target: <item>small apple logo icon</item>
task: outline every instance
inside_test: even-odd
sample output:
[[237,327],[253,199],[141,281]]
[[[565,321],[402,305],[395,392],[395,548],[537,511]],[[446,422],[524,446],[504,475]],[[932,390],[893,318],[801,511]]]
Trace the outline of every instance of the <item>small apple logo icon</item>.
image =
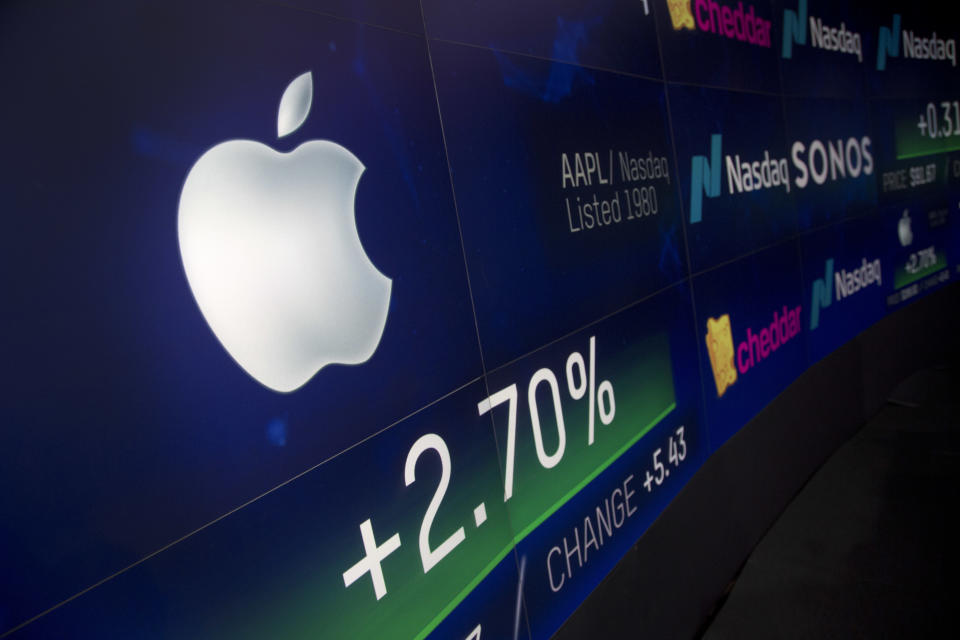
[[898,222],[898,235],[901,246],[906,247],[912,243],[913,235],[911,225],[911,220],[908,209],[904,211]]
[[[212,147],[195,162],[184,183],[179,201],[178,224],[179,249],[189,286],[208,325],[233,359],[257,381],[276,392],[296,391],[328,363],[359,364],[369,359],[377,348],[386,324],[392,281],[377,270],[361,246],[354,214],[355,191],[365,167],[349,150],[328,140],[311,140],[284,154],[253,140],[230,140]],[[278,114],[278,138],[291,134],[305,121],[312,103],[313,85],[310,71],[291,81],[281,98]]]

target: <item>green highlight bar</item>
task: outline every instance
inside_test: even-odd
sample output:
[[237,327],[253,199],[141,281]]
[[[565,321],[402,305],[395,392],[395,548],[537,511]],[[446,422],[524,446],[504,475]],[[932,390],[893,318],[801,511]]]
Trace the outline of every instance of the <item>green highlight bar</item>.
[[896,160],[902,160],[928,156],[938,154],[947,153],[955,151],[960,151],[960,143],[950,146],[946,146],[942,148],[934,150],[900,154],[896,156]]
[[541,515],[512,539],[477,576],[473,579],[415,636],[415,640],[423,640],[434,630],[519,543],[611,465],[676,408],[676,401],[669,405],[635,435],[575,486],[560,498]]
[[960,151],[960,136],[954,135],[931,138],[920,134],[913,119],[909,117],[902,117],[897,120],[895,127],[895,151],[897,160],[902,160],[934,155],[956,151]]
[[899,266],[896,271],[894,281],[894,290],[898,290],[913,283],[922,279],[947,267],[947,262],[944,254],[940,251],[937,255],[937,259],[936,263],[913,274],[908,274],[903,265]]
[[415,640],[422,640],[428,636],[476,587],[515,547],[516,539],[509,544],[497,554],[493,560],[485,566],[483,570],[474,578],[428,623],[426,627],[415,636]]
[[560,508],[622,455],[671,412],[676,408],[676,403],[672,402],[668,407],[659,414],[638,433],[574,487],[563,496],[551,507],[519,533],[514,539],[514,544],[518,543]]

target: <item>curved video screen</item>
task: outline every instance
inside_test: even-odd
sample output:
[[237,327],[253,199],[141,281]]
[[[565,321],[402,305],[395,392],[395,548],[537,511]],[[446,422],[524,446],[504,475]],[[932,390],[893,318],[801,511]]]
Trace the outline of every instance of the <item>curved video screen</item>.
[[37,638],[549,638],[637,541],[705,460],[809,367],[882,318],[960,275],[960,109],[955,22],[946,5],[805,0],[321,0],[6,2],[0,10],[0,63],[4,75],[1,267],[0,638]]

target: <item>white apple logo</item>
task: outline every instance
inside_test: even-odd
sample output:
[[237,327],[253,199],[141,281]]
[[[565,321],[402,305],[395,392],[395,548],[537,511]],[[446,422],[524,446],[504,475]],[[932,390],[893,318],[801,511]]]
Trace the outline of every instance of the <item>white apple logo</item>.
[[[323,367],[332,363],[359,364],[373,356],[386,324],[392,282],[371,263],[360,242],[354,215],[355,192],[364,167],[350,151],[328,140],[311,140],[284,154],[253,140],[229,140],[210,149],[197,160],[185,180],[179,202],[178,233],[181,256],[189,286],[208,325],[233,359],[253,378],[274,391],[289,392],[301,387]],[[313,85],[310,71],[292,81],[281,98],[278,116],[278,138],[290,134],[306,120],[312,101]]]
[[903,214],[898,223],[898,235],[901,246],[905,247],[910,245],[912,243],[913,237],[911,226],[911,220],[908,210],[904,210]]

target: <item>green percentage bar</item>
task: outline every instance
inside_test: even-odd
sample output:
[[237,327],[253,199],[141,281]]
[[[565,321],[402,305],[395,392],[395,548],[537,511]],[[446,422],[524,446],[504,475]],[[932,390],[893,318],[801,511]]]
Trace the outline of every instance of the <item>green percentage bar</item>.
[[895,151],[897,160],[902,160],[946,153],[960,150],[960,134],[943,135],[939,130],[934,130],[934,137],[930,137],[930,128],[920,128],[915,118],[908,116],[904,116],[897,119],[895,127]]

